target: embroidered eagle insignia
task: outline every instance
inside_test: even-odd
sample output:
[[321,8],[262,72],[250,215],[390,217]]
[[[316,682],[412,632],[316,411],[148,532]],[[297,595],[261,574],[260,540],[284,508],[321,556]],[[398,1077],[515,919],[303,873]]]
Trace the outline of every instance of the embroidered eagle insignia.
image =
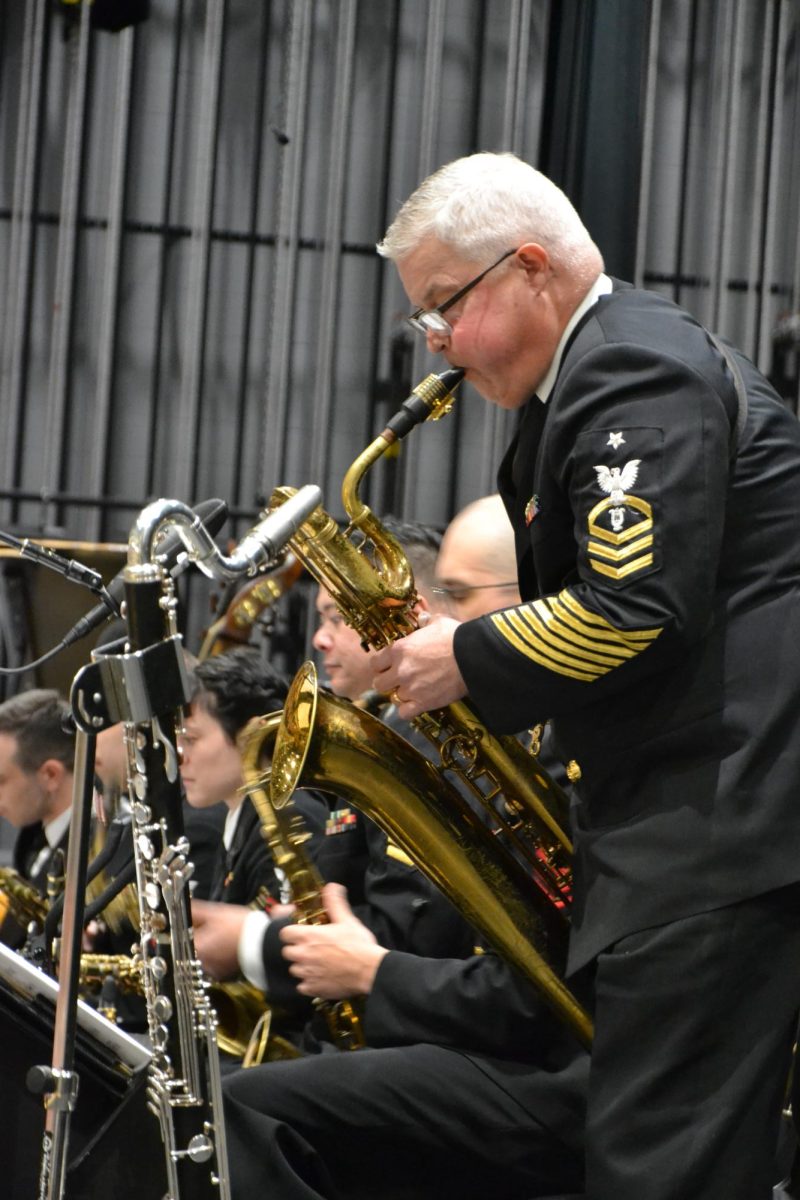
[[637,479],[641,459],[634,459],[628,461],[622,468],[603,465],[595,465],[594,468],[597,474],[597,481],[601,489],[609,495],[611,504],[618,505],[623,503],[625,494],[633,487]]

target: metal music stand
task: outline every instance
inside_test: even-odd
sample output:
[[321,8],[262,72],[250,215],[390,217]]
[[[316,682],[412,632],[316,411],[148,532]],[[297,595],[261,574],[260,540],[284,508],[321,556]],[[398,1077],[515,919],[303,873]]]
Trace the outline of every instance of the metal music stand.
[[52,1066],[34,1066],[28,1074],[29,1090],[44,1095],[45,1117],[39,1187],[39,1200],[59,1200],[63,1196],[66,1168],[70,1118],[77,1100],[79,1080],[74,1068],[80,959],[94,779],[95,734],[87,732],[78,722],[73,705],[77,729],[71,824],[67,855],[60,963],[60,984],[56,1001]]
[[76,734],[72,814],[66,866],[61,948],[59,959],[59,987],[55,1013],[52,1065],[33,1067],[28,1076],[29,1090],[44,1095],[45,1117],[39,1185],[39,1200],[61,1200],[64,1192],[70,1121],[78,1097],[79,1079],[74,1068],[79,978],[93,796],[96,733],[123,719],[114,702],[121,699],[118,693],[107,702],[103,676],[99,664],[93,663],[80,670],[73,681],[70,699]]

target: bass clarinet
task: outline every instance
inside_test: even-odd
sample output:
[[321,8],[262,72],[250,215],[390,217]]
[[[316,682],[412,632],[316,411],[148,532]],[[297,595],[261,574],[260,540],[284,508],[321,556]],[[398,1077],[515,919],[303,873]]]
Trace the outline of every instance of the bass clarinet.
[[141,940],[137,948],[153,1053],[148,1078],[148,1105],[158,1118],[165,1151],[168,1200],[230,1200],[217,1038],[217,1019],[194,947],[189,906],[190,848],[183,829],[177,734],[190,691],[176,615],[177,604],[171,578],[158,561],[158,540],[169,525],[175,528],[186,546],[188,557],[209,575],[230,579],[252,574],[273,562],[286,540],[322,499],[319,489],[310,485],[296,494],[300,502],[286,520],[267,515],[245,537],[230,557],[224,558],[193,510],[177,501],[160,500],[144,509],[131,533],[124,577],[128,645],[122,655],[97,656],[80,689],[88,722],[96,727],[123,721],[129,792],[132,802],[133,836]]

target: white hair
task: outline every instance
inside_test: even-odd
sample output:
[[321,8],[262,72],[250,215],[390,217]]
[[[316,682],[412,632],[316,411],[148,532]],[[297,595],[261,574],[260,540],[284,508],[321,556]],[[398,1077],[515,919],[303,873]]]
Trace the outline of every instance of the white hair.
[[422,182],[401,207],[377,249],[381,256],[398,261],[411,252],[425,237],[432,236],[454,248],[469,261],[482,262],[531,241],[542,245],[555,263],[571,271],[589,271],[596,275],[603,265],[601,255],[569,199],[550,179],[511,153],[476,153],[444,165]]

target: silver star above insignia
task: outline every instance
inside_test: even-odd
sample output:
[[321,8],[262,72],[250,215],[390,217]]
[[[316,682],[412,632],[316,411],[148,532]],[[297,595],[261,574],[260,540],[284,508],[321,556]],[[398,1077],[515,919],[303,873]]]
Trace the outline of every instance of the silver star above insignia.
[[609,438],[607,444],[613,448],[617,449],[626,442],[623,435],[622,432],[613,433],[613,432],[609,434]]

